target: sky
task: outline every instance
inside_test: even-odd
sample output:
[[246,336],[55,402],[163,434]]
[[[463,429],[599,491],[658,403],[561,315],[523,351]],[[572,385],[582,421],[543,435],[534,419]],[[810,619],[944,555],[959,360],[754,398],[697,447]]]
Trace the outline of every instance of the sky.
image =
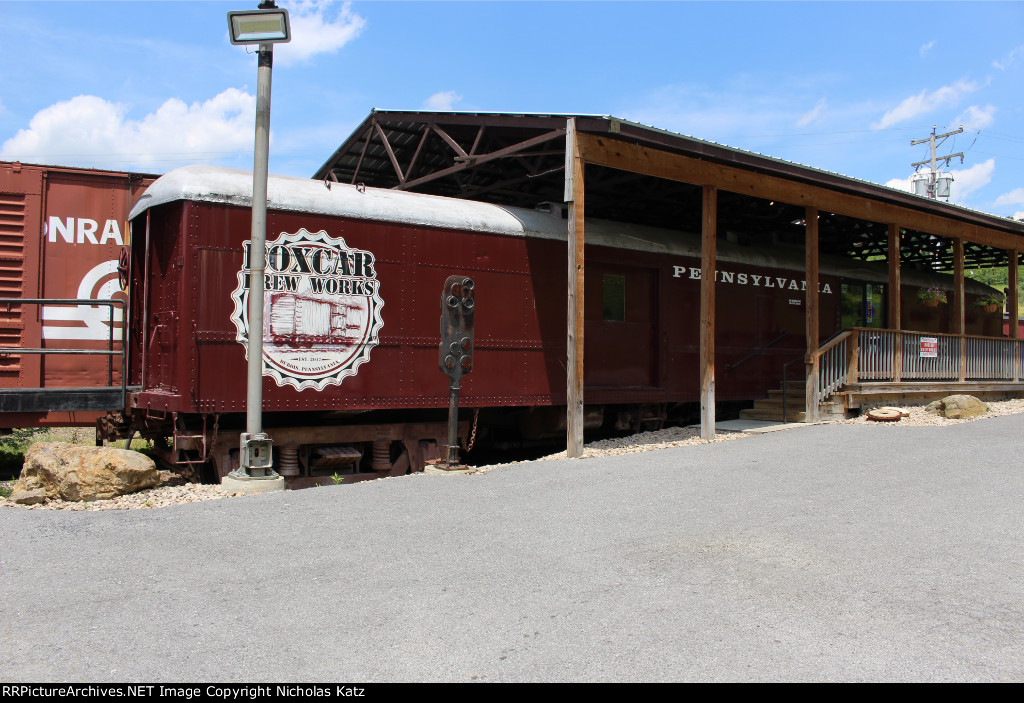
[[[938,147],[938,154],[965,153],[948,164],[954,179],[951,202],[985,212],[1024,219],[1024,2],[346,2],[338,0],[284,0],[291,17],[293,42],[274,48],[270,173],[310,177],[373,109],[604,114],[893,187],[909,188],[912,163],[930,158],[927,144],[911,146],[911,141],[965,127]],[[252,170],[256,81],[255,54],[229,43],[226,15],[229,10],[254,9],[259,1],[24,2],[0,0],[0,160],[158,173],[195,162]]]

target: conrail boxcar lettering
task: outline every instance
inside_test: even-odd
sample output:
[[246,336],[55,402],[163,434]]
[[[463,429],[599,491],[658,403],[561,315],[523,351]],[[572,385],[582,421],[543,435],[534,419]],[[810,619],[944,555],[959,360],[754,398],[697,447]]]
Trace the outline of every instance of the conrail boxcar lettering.
[[53,243],[58,242],[58,235],[68,244],[83,244],[104,245],[110,243],[123,247],[124,243],[118,221],[111,219],[106,220],[99,241],[96,237],[96,233],[99,229],[99,223],[95,220],[87,218],[78,218],[70,217],[65,219],[50,215],[47,227],[48,233],[48,242]]

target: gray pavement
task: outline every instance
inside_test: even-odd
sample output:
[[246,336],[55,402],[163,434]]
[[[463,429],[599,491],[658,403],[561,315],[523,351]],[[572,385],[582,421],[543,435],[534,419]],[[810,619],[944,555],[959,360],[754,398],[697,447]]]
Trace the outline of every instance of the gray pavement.
[[600,459],[523,464],[475,476],[419,476],[209,502],[150,511],[92,512],[0,510],[0,681],[358,681],[1023,680],[1024,676],[1024,472],[1024,415],[942,427],[823,425],[753,436],[729,442]]

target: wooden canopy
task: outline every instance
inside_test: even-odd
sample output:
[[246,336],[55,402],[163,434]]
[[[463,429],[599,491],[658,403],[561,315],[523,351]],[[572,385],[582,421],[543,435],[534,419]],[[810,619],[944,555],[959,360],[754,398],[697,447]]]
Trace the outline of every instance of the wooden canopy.
[[[714,434],[714,273],[718,232],[741,232],[745,235],[804,244],[807,286],[806,317],[808,346],[807,393],[810,399],[818,374],[811,348],[818,340],[817,270],[822,253],[854,259],[888,261],[890,286],[899,289],[901,267],[914,266],[955,274],[954,329],[964,332],[963,269],[1008,265],[1014,289],[1024,237],[1023,223],[798,164],[751,153],[607,116],[488,113],[373,111],[313,177],[532,208],[562,202],[569,203],[568,393],[570,457],[582,454],[583,352],[584,193],[587,216],[702,233],[701,344],[702,435]],[[889,327],[900,329],[899,301],[889,309]],[[1011,319],[1016,319],[1016,296],[1009,297]]]

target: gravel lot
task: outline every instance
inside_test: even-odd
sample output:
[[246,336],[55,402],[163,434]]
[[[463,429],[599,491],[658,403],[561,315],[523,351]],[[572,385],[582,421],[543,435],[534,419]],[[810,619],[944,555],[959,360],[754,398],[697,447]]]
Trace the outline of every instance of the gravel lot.
[[[151,509],[196,502],[242,496],[242,494],[225,492],[218,486],[189,483],[182,485],[161,486],[108,500],[81,502],[50,500],[43,504],[28,506],[18,505],[5,498],[0,498],[0,506],[37,510],[106,510]],[[585,445],[583,458],[624,455],[708,443],[700,437],[699,429],[674,427],[658,431],[646,432],[620,438],[601,440]],[[890,428],[914,426],[939,426],[960,424],[974,420],[952,420],[925,411],[924,406],[908,406],[900,408],[910,415],[897,422],[875,422],[867,419],[866,415],[840,422],[847,424],[862,424]],[[983,417],[994,417],[1024,413],[1024,399],[988,402],[989,412]],[[68,428],[62,435],[59,429],[49,441],[78,441],[78,428]],[[718,432],[713,442],[736,440],[752,436],[739,432]],[[482,473],[515,464],[497,464],[477,467],[469,473]],[[567,453],[563,451],[541,458],[541,461],[565,459]]]

